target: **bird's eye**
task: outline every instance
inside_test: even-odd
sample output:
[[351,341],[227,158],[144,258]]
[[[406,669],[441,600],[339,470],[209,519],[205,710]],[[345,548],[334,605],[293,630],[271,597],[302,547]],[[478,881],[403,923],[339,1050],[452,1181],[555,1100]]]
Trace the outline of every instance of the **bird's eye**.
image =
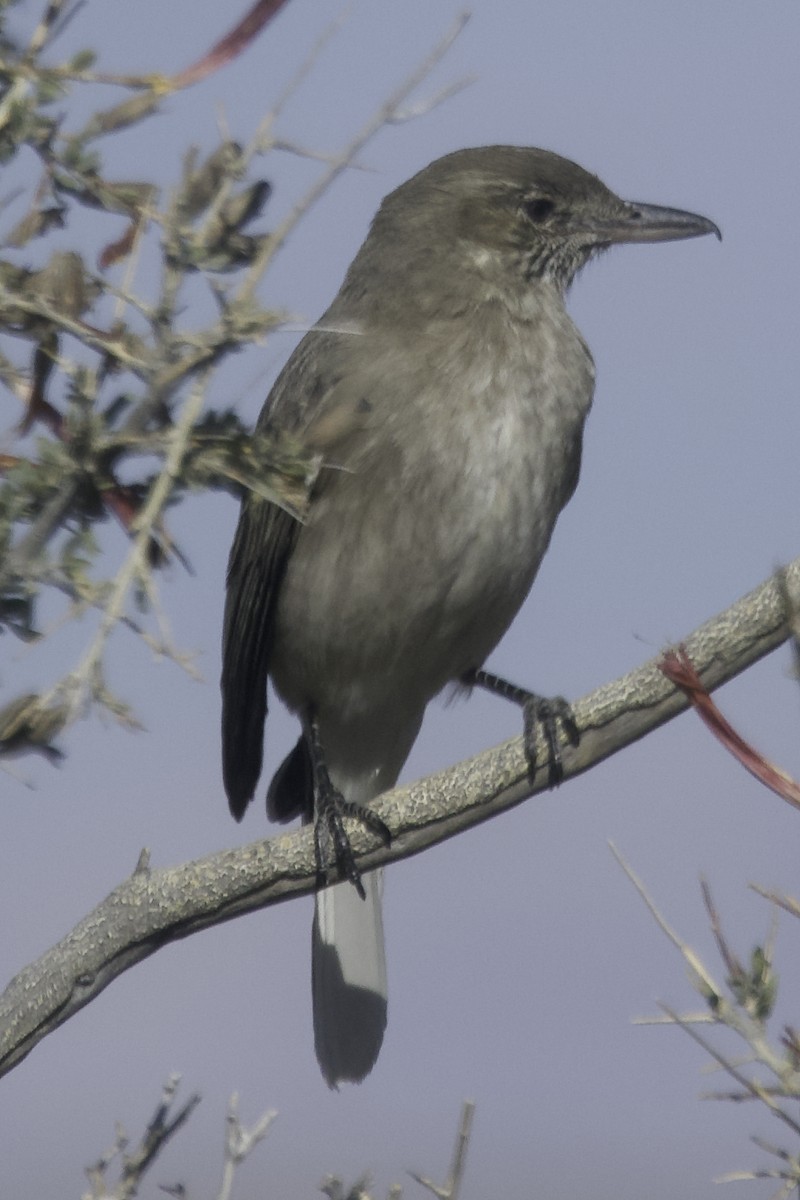
[[553,212],[555,208],[555,204],[552,200],[542,197],[533,197],[525,201],[523,209],[528,219],[535,223],[540,223],[547,219]]

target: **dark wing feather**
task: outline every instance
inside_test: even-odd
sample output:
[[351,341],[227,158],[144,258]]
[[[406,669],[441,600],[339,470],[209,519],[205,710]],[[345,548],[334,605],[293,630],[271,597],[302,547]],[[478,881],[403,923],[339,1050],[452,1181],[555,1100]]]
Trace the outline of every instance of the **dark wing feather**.
[[223,777],[231,811],[236,819],[241,819],[258,783],[262,765],[264,723],[267,711],[267,678],[274,623],[274,610],[284,570],[299,527],[295,519],[273,504],[251,494],[244,502],[229,561],[223,631],[222,704],[222,747]]
[[[239,820],[253,796],[262,767],[264,726],[267,710],[266,692],[274,630],[275,610],[283,576],[301,526],[283,510],[252,493],[245,498],[229,561],[223,633],[222,706],[223,777],[232,814]],[[286,431],[305,438],[314,422],[333,407],[338,412],[337,388],[342,376],[340,357],[352,350],[352,337],[315,329],[301,341],[279,376],[257,421],[259,432]],[[333,435],[352,430],[359,406],[347,403],[332,424]],[[324,435],[318,434],[313,448],[324,455],[331,449]],[[289,819],[289,808],[283,805],[279,819]],[[318,479],[315,494],[322,484]]]

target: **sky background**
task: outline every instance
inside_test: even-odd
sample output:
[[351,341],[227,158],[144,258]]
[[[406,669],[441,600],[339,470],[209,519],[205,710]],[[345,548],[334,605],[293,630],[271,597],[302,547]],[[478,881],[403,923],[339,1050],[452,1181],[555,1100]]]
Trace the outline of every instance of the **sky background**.
[[[682,1009],[699,1008],[681,962],[610,855],[609,838],[619,846],[673,923],[721,976],[697,885],[707,875],[727,929],[742,955],[768,931],[771,913],[749,882],[797,893],[799,815],[747,777],[689,714],[566,786],[388,871],[384,897],[390,985],[389,1029],[377,1067],[363,1086],[328,1092],[313,1057],[310,1004],[310,898],[253,915],[166,948],[113,983],[102,996],[33,1051],[0,1088],[0,1194],[21,1197],[77,1196],[86,1188],[81,1169],[112,1142],[116,1120],[138,1137],[171,1070],[204,1102],[156,1167],[149,1187],[183,1180],[193,1200],[216,1194],[228,1095],[238,1090],[245,1122],[269,1106],[281,1110],[270,1136],[239,1172],[237,1198],[311,1196],[327,1171],[351,1180],[370,1169],[382,1194],[411,1168],[443,1179],[463,1098],[478,1103],[463,1200],[487,1196],[631,1200],[718,1196],[714,1176],[767,1161],[747,1139],[754,1132],[798,1148],[757,1108],[701,1102],[699,1093],[726,1080],[702,1074],[706,1056],[680,1030],[632,1026],[662,999]],[[526,606],[490,662],[492,669],[540,691],[576,698],[642,662],[739,597],[800,551],[797,514],[799,225],[797,219],[800,7],[791,0],[761,6],[736,0],[474,0],[470,24],[418,97],[470,74],[476,82],[422,119],[384,129],[302,223],[261,288],[262,300],[312,322],[332,298],[382,196],[435,157],[467,144],[539,144],[579,161],[625,198],[688,208],[715,219],[725,239],[616,249],[578,279],[569,306],[597,361],[597,392],[585,439],[583,475]],[[202,685],[120,632],[108,660],[109,683],[137,709],[148,728],[135,736],[92,716],[63,739],[70,756],[59,771],[36,759],[16,765],[35,790],[5,776],[0,868],[0,967],[7,978],[55,942],[131,871],[143,845],[161,867],[266,836],[264,809],[256,802],[240,827],[229,818],[220,780],[217,685],[224,570],[238,507],[217,494],[185,504],[169,521],[196,574],[169,571],[162,592],[180,646],[196,651]],[[280,121],[280,136],[326,154],[338,151],[444,33],[461,7],[448,0],[360,0]],[[245,142],[341,4],[294,0],[245,54],[107,149],[110,176],[176,182],[186,144],[213,149],[220,119]],[[58,56],[90,44],[107,70],[173,73],[197,59],[246,8],[198,0],[86,3],[57,46]],[[784,648],[717,697],[739,730],[793,775],[800,776],[799,696]],[[403,778],[437,769],[519,732],[512,708],[478,695],[468,702],[432,706]],[[73,665],[94,628],[88,620],[32,650],[4,637],[1,686],[8,697],[55,678]],[[297,335],[282,331],[227,365],[213,393],[252,421]],[[319,173],[319,165],[276,152],[259,169],[275,186],[264,224],[275,224]],[[798,928],[784,918],[776,945],[782,986],[777,1021],[798,1022]],[[295,722],[275,708],[269,719],[266,768],[273,769],[296,736]],[[13,17],[19,31],[40,14],[32,0]],[[125,554],[124,537],[108,526],[112,561]],[[737,1184],[737,1195],[767,1196],[767,1184]],[[99,237],[119,237],[122,222],[108,218]],[[20,415],[9,401],[5,428]]]

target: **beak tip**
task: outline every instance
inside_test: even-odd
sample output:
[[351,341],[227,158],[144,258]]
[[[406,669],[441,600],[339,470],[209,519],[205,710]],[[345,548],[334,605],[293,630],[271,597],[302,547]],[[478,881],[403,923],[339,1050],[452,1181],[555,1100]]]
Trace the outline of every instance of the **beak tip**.
[[667,208],[661,206],[628,202],[626,206],[628,215],[617,227],[612,240],[623,242],[654,242],[680,240],[713,234],[718,240],[722,241],[722,233],[717,224],[707,217],[683,210]]
[[723,239],[722,231],[715,222],[708,218],[703,217],[699,219],[702,223],[703,228],[699,231],[701,236],[708,234],[712,234],[720,243]]

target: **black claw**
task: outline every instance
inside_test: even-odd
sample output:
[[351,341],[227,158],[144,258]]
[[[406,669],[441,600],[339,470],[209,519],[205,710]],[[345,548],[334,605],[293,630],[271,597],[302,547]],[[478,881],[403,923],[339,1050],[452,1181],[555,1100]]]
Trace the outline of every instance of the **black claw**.
[[365,892],[344,822],[345,817],[359,821],[377,835],[388,845],[391,840],[390,831],[380,817],[369,808],[348,801],[331,781],[320,743],[316,720],[309,721],[309,741],[314,781],[315,813],[314,840],[319,884],[326,883],[328,876],[327,867],[332,861],[342,877],[351,882],[361,898],[365,900]]
[[328,779],[328,786],[316,788],[315,845],[319,882],[327,882],[326,865],[333,861],[342,876],[354,885],[361,898],[365,899],[365,892],[343,821],[349,806],[340,792],[332,786]]
[[535,776],[537,761],[536,745],[537,739],[537,728],[541,729],[547,750],[548,764],[548,783],[551,788],[557,786],[563,780],[563,763],[559,733],[560,724],[570,744],[577,745],[578,731],[572,711],[567,701],[563,697],[546,698],[531,694],[523,703],[524,743],[531,779]]
[[562,697],[545,698],[510,683],[481,669],[474,669],[463,676],[466,684],[479,686],[520,706],[523,713],[523,740],[531,781],[535,778],[537,767],[537,730],[540,729],[546,746],[549,765],[548,772],[548,786],[555,787],[563,780],[563,765],[559,725],[570,746],[578,747],[580,735],[571,705]]

